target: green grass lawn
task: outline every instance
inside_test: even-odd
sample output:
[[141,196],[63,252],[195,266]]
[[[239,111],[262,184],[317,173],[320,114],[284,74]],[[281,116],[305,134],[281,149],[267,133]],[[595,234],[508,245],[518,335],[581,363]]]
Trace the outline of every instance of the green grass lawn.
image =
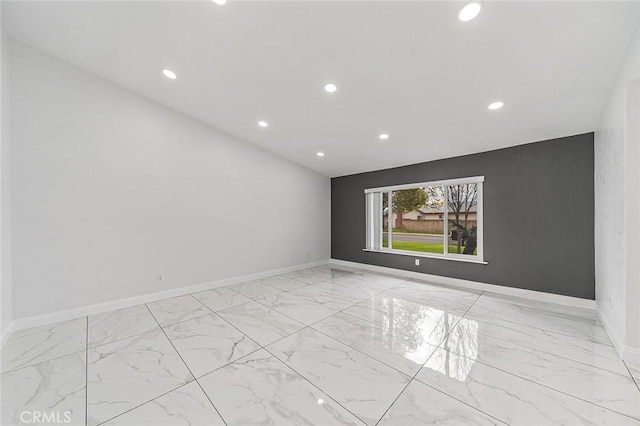
[[[399,228],[393,228],[393,233],[409,233],[413,234],[434,235],[442,235],[442,232],[417,231],[407,230]],[[383,229],[383,232],[387,232],[387,228]]]
[[[434,253],[438,253],[443,254],[443,243],[433,243],[411,242],[405,242],[393,241],[393,249],[399,250],[412,251]],[[457,253],[457,245],[449,245],[449,253]],[[383,247],[387,247],[387,242],[385,239],[383,242]],[[464,249],[461,247],[461,251]]]

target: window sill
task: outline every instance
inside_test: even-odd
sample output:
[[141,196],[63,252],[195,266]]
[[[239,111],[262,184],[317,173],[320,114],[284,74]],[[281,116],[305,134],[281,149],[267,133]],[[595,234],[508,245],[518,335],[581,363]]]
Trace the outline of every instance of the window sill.
[[469,263],[484,264],[488,264],[488,262],[482,260],[476,259],[470,259],[458,257],[448,256],[444,256],[440,255],[416,252],[397,250],[385,250],[363,249],[363,251],[368,252],[391,254],[407,256],[427,258],[443,260],[463,262]]

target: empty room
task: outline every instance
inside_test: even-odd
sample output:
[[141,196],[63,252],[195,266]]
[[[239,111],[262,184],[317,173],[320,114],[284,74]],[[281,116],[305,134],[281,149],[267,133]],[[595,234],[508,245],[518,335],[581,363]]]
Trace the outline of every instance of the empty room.
[[1,0],[0,9],[0,425],[126,426],[365,425],[545,425],[640,426],[640,1],[356,0]]

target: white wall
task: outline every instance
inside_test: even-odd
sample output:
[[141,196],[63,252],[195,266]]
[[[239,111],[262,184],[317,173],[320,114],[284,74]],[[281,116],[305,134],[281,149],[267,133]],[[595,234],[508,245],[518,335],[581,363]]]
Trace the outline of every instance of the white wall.
[[599,312],[617,348],[621,353],[625,351],[625,346],[640,348],[640,330],[638,321],[633,322],[631,317],[636,317],[640,300],[637,290],[639,274],[635,271],[638,262],[636,246],[640,240],[636,223],[640,214],[640,195],[638,191],[640,179],[640,157],[636,148],[640,142],[629,129],[639,125],[640,121],[630,111],[634,80],[640,79],[640,27],[636,32],[628,48],[628,52],[617,80],[604,107],[595,136],[595,194],[596,300]]
[[638,263],[640,259],[640,141],[640,42],[636,42],[636,54],[635,75],[639,77],[627,83],[625,89],[626,98],[625,137],[625,220],[626,298],[626,337],[624,353],[625,359],[634,360],[640,365],[640,269]]
[[[14,315],[16,319],[215,280],[327,259],[330,255],[330,179],[235,138],[23,44],[11,42],[11,151]],[[156,283],[157,272],[164,276],[162,283]],[[248,125],[252,125],[254,117],[247,117]]]
[[[9,179],[10,175],[9,156],[9,41],[0,27],[0,335],[4,338],[8,336],[8,328],[12,318],[11,256],[10,203],[10,190]],[[0,22],[1,20],[1,6],[0,8]]]

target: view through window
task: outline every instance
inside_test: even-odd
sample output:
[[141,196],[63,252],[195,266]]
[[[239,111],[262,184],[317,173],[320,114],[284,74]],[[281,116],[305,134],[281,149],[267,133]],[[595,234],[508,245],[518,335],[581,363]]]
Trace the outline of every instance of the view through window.
[[475,177],[435,182],[431,182],[370,189],[365,190],[367,201],[367,249],[410,254],[419,253],[429,256],[465,259],[482,260],[482,177]]

